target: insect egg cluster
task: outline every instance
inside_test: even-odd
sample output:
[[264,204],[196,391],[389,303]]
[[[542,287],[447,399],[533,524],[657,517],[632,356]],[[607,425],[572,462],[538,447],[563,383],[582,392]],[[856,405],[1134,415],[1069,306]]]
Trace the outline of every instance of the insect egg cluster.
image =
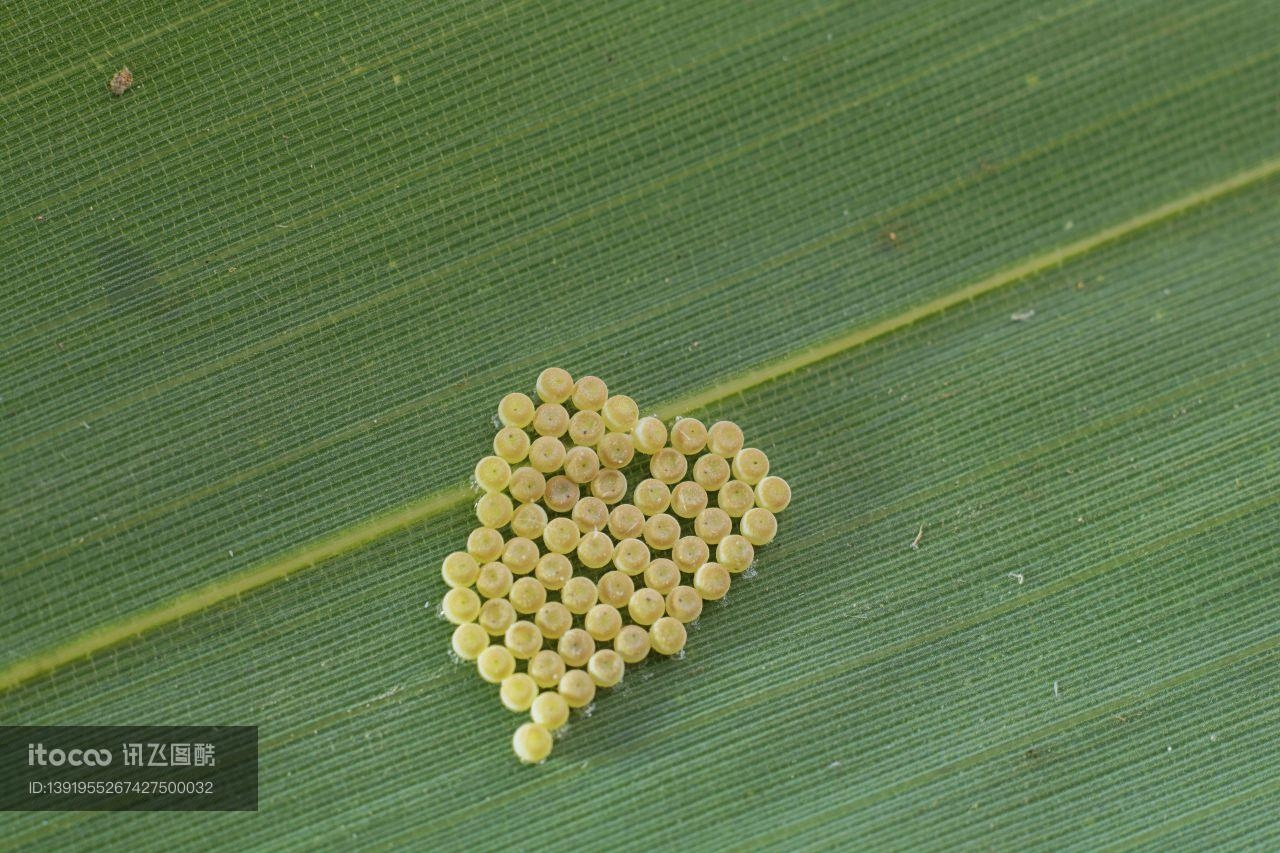
[[746,444],[742,430],[733,422],[677,418],[672,424],[642,413],[632,397],[610,393],[604,381],[592,375],[575,380],[562,368],[547,368],[537,378],[535,396],[512,392],[499,401],[492,451],[475,465],[473,481],[482,494],[475,504],[476,526],[463,549],[445,556],[440,572],[448,590],[440,605],[443,616],[455,625],[451,645],[458,658],[474,663],[481,678],[498,686],[499,701],[509,710],[530,716],[515,732],[512,746],[522,762],[539,763],[551,753],[555,732],[567,723],[571,710],[590,706],[599,690],[619,685],[627,671],[652,655],[675,656],[686,646],[688,624],[699,618],[705,602],[723,599],[735,577],[753,565],[756,548],[769,544],[777,534],[777,516],[792,500],[789,484],[771,473],[767,454]]

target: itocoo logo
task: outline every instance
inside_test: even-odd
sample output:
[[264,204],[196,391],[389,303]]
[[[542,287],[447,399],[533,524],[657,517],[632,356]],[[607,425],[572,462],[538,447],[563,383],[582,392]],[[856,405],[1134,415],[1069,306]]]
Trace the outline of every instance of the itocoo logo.
[[47,750],[43,743],[28,744],[28,766],[106,766],[112,763],[112,754],[108,749],[76,749],[64,750],[55,748]]

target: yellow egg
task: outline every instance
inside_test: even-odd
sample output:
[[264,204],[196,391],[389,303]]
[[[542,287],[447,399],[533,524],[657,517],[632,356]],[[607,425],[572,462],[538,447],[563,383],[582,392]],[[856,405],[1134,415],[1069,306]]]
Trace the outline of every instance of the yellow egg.
[[693,578],[693,585],[703,599],[710,600],[721,600],[729,589],[731,580],[729,572],[722,566],[714,562],[707,562],[697,569]]
[[561,437],[568,431],[570,416],[564,406],[553,403],[544,403],[536,409],[532,423],[534,431],[540,436]]
[[535,387],[539,397],[545,402],[557,404],[562,404],[570,398],[574,390],[575,383],[568,371],[557,367],[550,367],[543,370],[538,376]]
[[708,544],[698,536],[686,536],[679,539],[671,549],[671,559],[680,570],[685,573],[692,573],[709,560],[710,552]]
[[525,575],[532,571],[535,566],[540,555],[537,545],[530,539],[522,537],[513,537],[506,542],[503,553],[502,562],[516,575]]
[[588,411],[600,411],[609,396],[607,386],[600,378],[593,376],[586,376],[577,380],[572,398],[572,403],[576,409]]
[[651,588],[642,588],[635,591],[628,602],[628,614],[632,621],[640,625],[648,626],[665,614],[665,601],[663,595]]
[[530,466],[544,474],[548,474],[559,470],[564,463],[567,453],[565,446],[559,438],[548,436],[540,436],[531,443],[528,457]]
[[649,518],[645,523],[643,530],[643,537],[647,545],[653,550],[660,551],[671,549],[680,536],[681,530],[679,523],[676,518],[665,513],[660,513]]
[[607,469],[621,469],[628,465],[634,457],[634,448],[629,434],[618,432],[610,432],[601,438],[596,448],[600,464]]
[[651,561],[644,573],[644,579],[646,587],[655,591],[664,596],[680,584],[681,576],[679,569],[669,558],[658,558]]
[[668,431],[664,423],[656,417],[648,416],[638,420],[632,430],[633,445],[636,450],[647,455],[653,455],[665,446],[668,435]]
[[694,621],[701,613],[703,605],[703,599],[697,590],[690,586],[677,586],[666,596],[666,613],[671,617],[685,623]]
[[757,507],[747,511],[742,517],[740,524],[740,533],[755,546],[762,546],[768,544],[775,538],[777,531],[777,521],[774,515],[766,509]]
[[463,660],[474,661],[489,644],[489,638],[487,632],[479,625],[473,622],[461,623],[455,628],[451,640],[453,651]]
[[709,492],[717,491],[729,480],[731,473],[730,464],[723,457],[713,454],[705,454],[698,458],[694,465],[692,475],[694,481]]
[[594,698],[597,686],[588,673],[581,669],[570,669],[564,675],[557,686],[557,690],[571,708],[582,708],[589,704]]
[[598,594],[595,583],[583,575],[576,575],[568,580],[560,591],[561,602],[570,613],[578,615],[583,615],[596,603]]
[[442,601],[442,610],[446,619],[456,625],[475,621],[481,609],[480,599],[476,592],[468,587],[454,587],[447,592]]
[[544,474],[528,466],[523,466],[514,471],[508,485],[508,490],[512,498],[526,504],[535,502],[542,499],[547,489],[547,481]]
[[534,619],[535,623],[545,638],[551,640],[559,639],[567,631],[572,627],[573,614],[563,603],[548,601],[537,612]]
[[676,485],[672,491],[671,512],[680,517],[688,519],[696,517],[708,504],[708,494],[697,482],[685,481]]
[[515,671],[515,661],[511,653],[505,646],[497,645],[490,645],[479,654],[476,660],[478,672],[483,679],[491,683],[499,683]]
[[788,507],[791,499],[791,490],[789,484],[782,478],[775,476],[766,476],[755,486],[756,505],[773,513],[780,512]]
[[542,650],[531,659],[528,665],[528,672],[539,688],[550,688],[556,686],[566,670],[564,662],[557,652],[550,650]]
[[575,446],[567,451],[563,466],[565,475],[571,480],[579,485],[589,483],[598,475],[600,468],[600,461],[595,451],[591,447]]
[[638,508],[631,504],[623,503],[614,507],[610,513],[608,528],[610,534],[616,539],[634,538],[641,535],[646,521],[645,516]]
[[530,709],[531,717],[534,722],[551,730],[559,729],[568,719],[570,709],[564,699],[557,691],[547,691],[539,694],[535,699]]
[[738,534],[731,534],[721,540],[716,549],[716,561],[722,565],[731,572],[741,572],[749,568],[754,560],[754,548],[750,541]]
[[516,712],[528,711],[533,701],[539,693],[538,686],[532,677],[524,673],[514,673],[503,680],[500,685],[500,700],[507,709]]
[[513,427],[505,427],[496,434],[493,443],[493,453],[511,465],[517,464],[523,461],[527,456],[531,441],[524,429]]
[[569,518],[560,517],[549,520],[543,532],[543,542],[548,551],[560,554],[568,554],[578,547],[581,535],[577,525]]
[[480,567],[475,584],[477,592],[487,599],[504,598],[513,585],[513,576],[508,566],[498,560]]
[[580,562],[585,566],[592,569],[599,569],[609,563],[613,555],[613,541],[604,533],[595,531],[582,535],[577,548],[577,556]]
[[653,478],[649,478],[642,481],[635,487],[632,498],[634,505],[644,516],[650,516],[664,512],[670,506],[671,498],[671,489],[661,481]]
[[498,559],[504,546],[504,541],[500,532],[491,528],[482,527],[474,529],[469,535],[467,542],[467,552],[480,564]]
[[672,448],[666,447],[651,456],[649,468],[652,477],[670,485],[680,482],[684,477],[687,471],[688,464],[685,456]]
[[678,418],[670,430],[670,446],[686,456],[696,455],[704,449],[707,443],[708,433],[704,424],[696,418]]
[[474,583],[479,573],[479,565],[475,558],[466,552],[452,552],[443,560],[441,572],[443,580],[451,587],[469,587]]
[[592,495],[607,504],[615,504],[625,496],[628,483],[621,471],[610,469],[602,469],[591,483],[591,491]]
[[696,535],[710,545],[717,545],[732,532],[732,519],[725,511],[716,507],[710,507],[701,511],[695,519],[694,529]]
[[495,598],[487,600],[479,610],[478,623],[492,636],[503,636],[508,628],[516,621],[516,614],[510,602],[504,598]]
[[543,639],[541,632],[534,622],[521,620],[510,625],[504,635],[504,643],[514,658],[522,660],[530,659],[541,650]]
[[508,524],[515,510],[511,500],[506,494],[499,492],[491,492],[482,496],[477,502],[475,508],[476,517],[482,526],[497,529]]
[[569,559],[563,554],[547,553],[540,558],[535,570],[535,578],[548,590],[560,590],[572,575],[572,565]]
[[534,405],[532,401],[526,394],[516,392],[506,395],[499,403],[498,414],[499,420],[505,427],[524,428],[532,421],[534,413]]
[[607,525],[610,512],[603,500],[593,497],[586,497],[579,500],[572,510],[571,517],[581,533],[604,530]]
[[511,532],[518,537],[530,540],[536,539],[541,537],[548,520],[546,512],[538,503],[523,503],[516,507],[510,523]]
[[553,739],[549,731],[543,726],[536,723],[525,723],[518,728],[513,737],[513,749],[520,760],[527,764],[538,764],[545,760],[552,751]]
[[731,467],[734,477],[752,486],[756,484],[768,474],[769,468],[769,460],[764,452],[756,448],[744,448],[735,455]]
[[639,414],[638,407],[633,399],[625,395],[610,395],[601,409],[601,415],[608,429],[616,432],[627,433],[634,427],[638,420]]
[[617,569],[629,575],[637,575],[643,572],[650,560],[649,548],[641,540],[634,538],[626,538],[618,541],[614,547],[613,564]]
[[584,619],[584,628],[593,640],[603,642],[614,638],[622,626],[622,618],[618,609],[608,604],[601,603],[594,606],[589,610]]
[[710,452],[722,457],[731,458],[735,456],[744,444],[744,437],[743,432],[737,424],[730,421],[720,421],[711,425],[708,431],[707,447]]
[[755,496],[751,486],[740,480],[731,480],[720,489],[717,495],[717,505],[732,517],[738,518],[754,506]]
[[651,648],[656,652],[663,655],[675,655],[683,649],[687,639],[687,633],[683,623],[671,616],[664,616],[659,619],[650,627],[649,632]]
[[601,649],[594,653],[587,664],[587,671],[594,683],[599,687],[609,688],[614,686],[622,680],[625,672],[625,663],[621,657],[616,651],[609,649]]
[[630,576],[620,571],[614,570],[605,573],[601,576],[597,585],[598,600],[615,608],[620,608],[625,606],[634,590],[634,582]]
[[564,475],[557,475],[547,481],[543,501],[548,510],[555,512],[570,512],[579,499],[580,495],[579,486]]
[[650,650],[650,639],[648,631],[643,627],[636,625],[628,625],[623,627],[613,641],[614,649],[627,664],[634,664],[643,661],[647,656]]
[[486,492],[501,491],[507,487],[512,472],[509,463],[500,457],[495,455],[483,457],[477,464],[474,470],[474,478],[478,486]]
[[508,599],[518,614],[531,614],[539,610],[546,601],[546,588],[534,577],[522,577],[513,584],[508,595]]
[[571,628],[560,637],[557,643],[557,651],[568,667],[583,667],[595,650],[595,642],[590,633],[580,628]]
[[569,438],[575,445],[593,447],[598,443],[605,433],[606,429],[603,419],[596,411],[578,411],[571,417],[568,430]]

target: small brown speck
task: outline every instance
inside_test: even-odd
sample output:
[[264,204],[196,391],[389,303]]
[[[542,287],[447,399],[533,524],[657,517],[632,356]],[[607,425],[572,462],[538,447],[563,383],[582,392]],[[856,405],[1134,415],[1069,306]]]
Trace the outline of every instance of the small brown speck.
[[45,217],[42,213],[35,216],[35,222],[41,223],[45,221]]
[[122,67],[111,79],[108,84],[108,89],[111,94],[117,96],[124,94],[133,84],[133,73],[126,67]]

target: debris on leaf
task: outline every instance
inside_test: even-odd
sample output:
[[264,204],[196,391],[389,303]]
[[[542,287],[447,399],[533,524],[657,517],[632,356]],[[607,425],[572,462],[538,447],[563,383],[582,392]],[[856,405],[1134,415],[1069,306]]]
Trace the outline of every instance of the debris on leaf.
[[108,84],[108,89],[111,94],[117,96],[123,95],[133,84],[133,73],[126,67],[122,67],[111,79]]
[[1010,318],[1013,322],[1024,322],[1030,320],[1036,313],[1033,308],[1013,313]]

